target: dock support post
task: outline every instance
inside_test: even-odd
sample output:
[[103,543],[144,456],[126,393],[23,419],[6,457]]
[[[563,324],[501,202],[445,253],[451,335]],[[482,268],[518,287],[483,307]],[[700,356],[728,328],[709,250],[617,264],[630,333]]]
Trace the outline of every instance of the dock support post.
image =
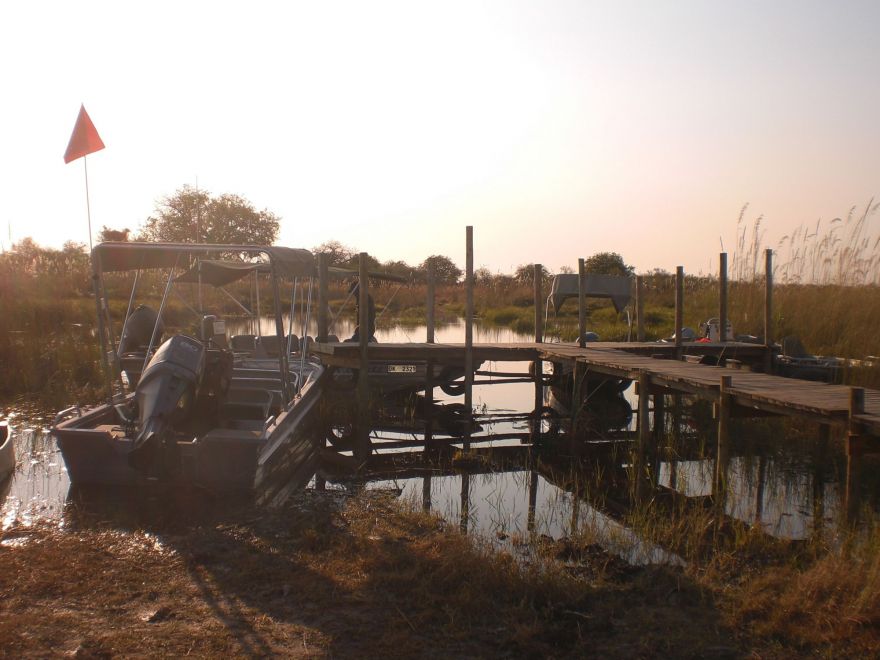
[[864,441],[858,424],[854,417],[864,413],[865,407],[865,389],[858,387],[851,387],[849,403],[849,421],[846,446],[846,491],[845,495],[846,511],[846,519],[851,522],[856,520],[858,512],[861,469],[862,457],[864,453]]
[[[433,344],[435,341],[435,264],[429,261],[427,271],[426,319],[426,343]],[[433,383],[434,361],[430,359],[426,361],[426,373],[425,394],[426,416],[430,423],[433,412]]]
[[578,344],[581,348],[585,348],[586,320],[586,281],[585,260],[582,258],[578,258],[578,271],[579,275],[578,286]]
[[370,421],[369,406],[370,405],[368,343],[370,336],[369,319],[367,253],[361,252],[359,256],[359,276],[358,280],[359,306],[359,366],[357,390],[358,426],[354,451],[356,459],[362,462],[368,459],[370,452],[370,446],[369,425]]
[[636,305],[637,327],[637,333],[636,337],[638,342],[645,342],[644,305],[644,281],[642,276],[636,276]]
[[586,375],[586,366],[575,358],[572,373],[572,390],[570,406],[571,422],[571,432],[574,437],[579,429],[579,419],[582,407],[582,388]]
[[[530,470],[530,477],[528,501],[527,524],[527,530],[531,535],[535,530],[536,506],[537,499],[538,473],[534,468]],[[535,460],[533,456],[531,460]]]
[[328,307],[328,273],[329,255],[321,252],[318,256],[318,297],[317,342],[326,342],[329,334]]
[[430,472],[423,476],[422,503],[422,507],[423,511],[427,512],[431,510],[432,497],[431,493],[432,479]]
[[719,324],[720,342],[727,342],[728,304],[728,292],[727,253],[723,252],[719,254]]
[[473,334],[474,300],[473,246],[473,226],[466,226],[466,301],[465,338],[465,406],[467,417],[467,432],[464,443],[465,450],[469,450],[470,446],[471,422],[473,411],[473,382],[474,378],[473,357]]
[[681,359],[682,347],[682,337],[684,292],[684,271],[682,266],[677,266],[675,280],[675,350],[676,360]]
[[827,424],[820,424],[816,449],[813,458],[812,482],[813,504],[813,537],[822,533],[824,525],[825,508],[824,491],[824,467],[827,461],[828,449],[831,439],[831,427]]
[[762,526],[764,509],[763,503],[765,490],[765,483],[767,476],[767,458],[763,453],[758,456],[758,471],[756,479],[755,518],[754,523],[760,527]]
[[772,320],[773,308],[772,304],[773,282],[773,268],[772,249],[769,248],[765,250],[765,290],[764,313],[764,340],[766,352],[765,355],[765,373],[771,374],[773,371],[773,358],[772,354],[773,338],[773,324]]
[[664,455],[666,423],[666,396],[662,393],[654,393],[652,397],[653,401],[653,408],[652,453],[651,478],[655,486],[659,484],[660,472],[660,466]]
[[470,474],[464,471],[461,475],[460,512],[460,530],[462,534],[467,534],[468,530],[469,516],[469,494]]
[[732,376],[723,374],[720,378],[720,387],[716,410],[717,420],[717,441],[715,471],[715,484],[714,493],[716,504],[723,507],[726,492],[727,476],[727,470],[729,459],[730,417],[732,401],[729,391],[732,386]]
[[435,287],[436,283],[435,272],[435,266],[433,262],[429,262],[427,270],[427,286],[426,309],[426,343],[435,343]]
[[644,491],[643,483],[646,456],[651,440],[650,415],[650,392],[651,388],[650,375],[643,371],[639,374],[638,385],[638,407],[637,411],[638,439],[637,447],[633,463],[633,477],[634,481],[633,488],[638,499]]
[[[535,324],[535,341],[538,345],[543,342],[543,316],[542,311],[543,289],[543,264],[534,264],[533,274],[534,282]],[[543,360],[537,359],[532,364],[534,379],[534,407],[533,434],[539,437],[541,426],[541,411],[544,403],[543,390]]]

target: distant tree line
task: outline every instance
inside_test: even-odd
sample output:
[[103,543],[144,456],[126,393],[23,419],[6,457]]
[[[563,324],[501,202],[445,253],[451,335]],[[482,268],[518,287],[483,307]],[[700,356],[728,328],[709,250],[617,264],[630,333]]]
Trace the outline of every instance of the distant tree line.
[[[154,210],[137,232],[104,226],[98,234],[98,242],[127,240],[271,245],[278,239],[281,218],[266,209],[258,210],[245,198],[232,194],[212,195],[204,190],[184,186],[173,194],[159,199]],[[80,282],[75,291],[88,291],[89,257],[83,244],[68,241],[60,251],[41,247],[28,238],[14,245],[11,250],[0,255],[0,272],[8,283],[22,277],[44,277],[56,287],[64,280]],[[426,282],[429,268],[433,267],[436,283],[450,285],[461,282],[464,273],[448,256],[432,254],[415,266],[401,260],[381,261],[368,253],[367,264],[369,269],[401,276],[414,283]],[[485,267],[474,271],[477,285],[498,287],[531,286],[534,278],[533,264],[523,264],[516,268],[513,274],[493,273]],[[632,276],[634,270],[619,254],[604,252],[589,257],[586,261],[587,272]],[[330,265],[358,269],[359,251],[336,240],[329,240],[313,248],[312,252],[328,254]],[[542,275],[548,286],[553,274],[544,267]],[[572,268],[563,268],[562,272],[572,272]]]

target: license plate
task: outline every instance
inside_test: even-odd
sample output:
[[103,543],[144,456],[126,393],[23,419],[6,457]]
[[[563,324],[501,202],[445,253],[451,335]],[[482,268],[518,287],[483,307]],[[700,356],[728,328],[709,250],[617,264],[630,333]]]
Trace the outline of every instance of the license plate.
[[416,373],[416,365],[387,365],[387,373]]

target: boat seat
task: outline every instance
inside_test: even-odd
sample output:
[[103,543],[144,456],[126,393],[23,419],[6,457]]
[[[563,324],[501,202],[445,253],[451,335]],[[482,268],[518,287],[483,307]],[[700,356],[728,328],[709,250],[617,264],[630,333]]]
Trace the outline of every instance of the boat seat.
[[255,343],[256,339],[255,335],[249,335],[236,335],[231,337],[230,342],[230,348],[236,352],[245,352],[252,353],[255,349]]

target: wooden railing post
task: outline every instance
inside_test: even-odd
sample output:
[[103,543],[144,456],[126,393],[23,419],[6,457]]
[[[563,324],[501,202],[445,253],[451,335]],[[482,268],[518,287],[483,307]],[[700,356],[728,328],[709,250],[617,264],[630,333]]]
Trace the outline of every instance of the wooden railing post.
[[765,356],[765,372],[769,374],[773,372],[773,319],[772,321],[773,309],[772,301],[773,295],[773,264],[772,249],[765,249],[765,289],[764,312],[764,342],[766,351]]
[[367,261],[367,253],[361,252],[359,256],[359,277],[358,281],[359,305],[358,331],[359,335],[359,367],[357,391],[358,405],[358,426],[354,450],[355,456],[359,461],[366,461],[370,454],[370,414],[369,369],[368,344],[370,337],[368,276]]
[[585,260],[579,257],[578,264],[578,272],[579,276],[578,285],[578,344],[581,348],[585,348],[586,320],[586,281]]
[[727,342],[728,304],[728,284],[727,261],[727,253],[722,252],[719,256],[719,310],[720,342]]
[[427,343],[434,343],[435,339],[435,285],[436,287],[435,264],[429,261],[427,271],[427,286],[426,309],[426,339]]
[[[474,378],[473,357],[473,336],[474,302],[473,243],[473,226],[466,226],[466,271],[465,275],[466,295],[465,342],[465,409],[469,421],[473,413],[473,382]],[[468,431],[465,441],[465,449],[470,449],[470,433],[471,425],[468,420],[467,425]]]
[[682,335],[684,295],[684,273],[683,266],[676,267],[675,286],[675,339],[676,359],[681,359]]

